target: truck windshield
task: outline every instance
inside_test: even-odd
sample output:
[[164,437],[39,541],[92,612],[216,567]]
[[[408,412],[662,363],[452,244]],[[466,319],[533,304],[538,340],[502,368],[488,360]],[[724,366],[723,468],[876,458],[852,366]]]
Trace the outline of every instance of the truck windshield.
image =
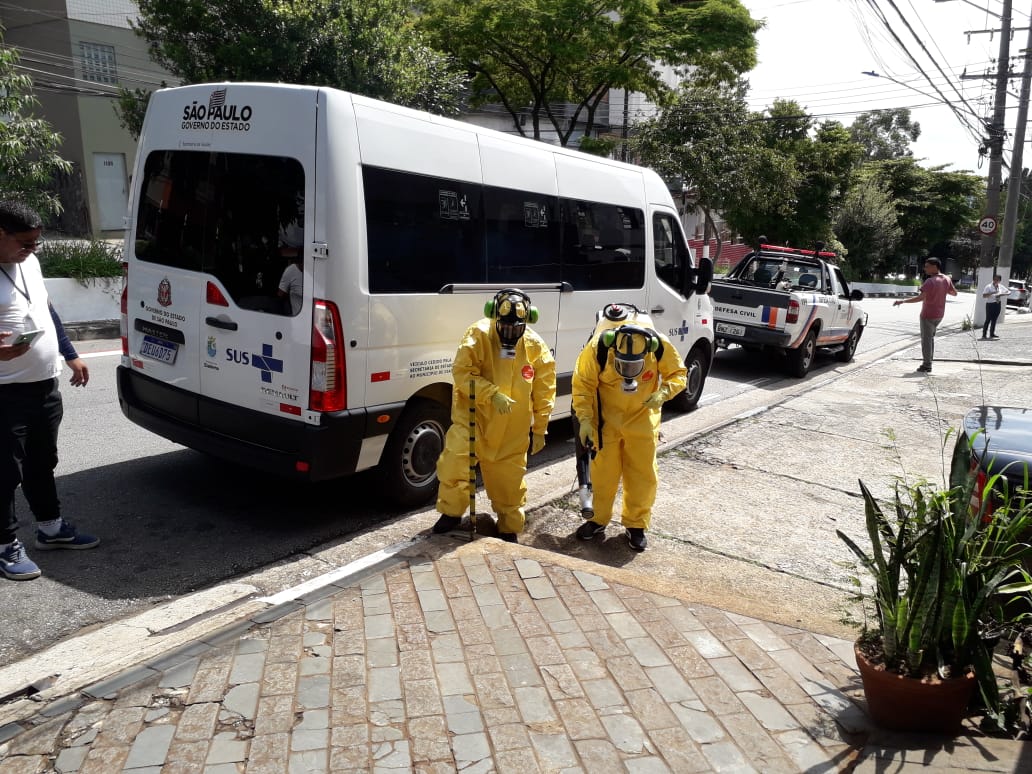
[[777,258],[770,258],[762,257],[750,262],[739,276],[739,279],[762,285],[774,287],[786,283],[793,288],[818,290],[822,289],[821,274],[820,267],[812,264],[787,261]]
[[274,156],[173,150],[152,152],[146,159],[135,226],[134,247],[138,259],[175,268],[210,274],[217,278],[240,307],[285,314],[283,301],[276,296],[278,280],[294,254],[303,253],[304,193],[304,169],[296,159]]

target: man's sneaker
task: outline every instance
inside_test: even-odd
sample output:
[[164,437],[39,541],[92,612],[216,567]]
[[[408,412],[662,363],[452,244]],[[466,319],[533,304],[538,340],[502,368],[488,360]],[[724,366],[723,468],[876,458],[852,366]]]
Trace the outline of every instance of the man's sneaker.
[[42,550],[71,549],[78,550],[95,548],[100,542],[99,538],[83,533],[79,533],[71,522],[63,521],[61,528],[57,534],[50,536],[37,529],[35,544],[36,548]]
[[632,550],[640,552],[645,550],[647,546],[647,537],[643,528],[626,528],[626,532],[629,544]]
[[517,533],[499,532],[498,534],[498,538],[506,542],[513,543],[518,543]]
[[9,579],[16,580],[27,580],[39,577],[41,572],[38,566],[27,556],[24,546],[19,540],[15,539],[14,542],[0,552],[0,573]]
[[999,336],[995,334],[991,334],[990,337],[992,339],[997,339],[1001,338]]
[[431,530],[435,534],[443,534],[451,531],[455,529],[461,524],[462,518],[442,514]]
[[923,364],[918,366],[916,370],[919,372],[932,372],[932,366]]
[[589,520],[583,523],[576,531],[576,537],[582,540],[591,540],[595,535],[605,532],[605,526]]

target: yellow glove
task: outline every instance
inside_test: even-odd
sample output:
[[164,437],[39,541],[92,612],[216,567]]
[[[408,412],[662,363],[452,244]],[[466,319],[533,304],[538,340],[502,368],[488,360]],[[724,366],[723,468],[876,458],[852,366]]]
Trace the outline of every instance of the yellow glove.
[[499,391],[494,394],[491,398],[492,404],[499,414],[508,414],[512,411],[512,407],[515,405],[516,401],[508,396]]
[[534,455],[541,451],[545,446],[545,435],[535,433],[532,435],[531,446],[531,454]]
[[653,410],[658,410],[662,408],[662,406],[666,399],[664,390],[661,388],[644,400],[644,406]]
[[579,422],[578,436],[581,444],[584,448],[597,447],[597,435],[594,427],[589,422]]

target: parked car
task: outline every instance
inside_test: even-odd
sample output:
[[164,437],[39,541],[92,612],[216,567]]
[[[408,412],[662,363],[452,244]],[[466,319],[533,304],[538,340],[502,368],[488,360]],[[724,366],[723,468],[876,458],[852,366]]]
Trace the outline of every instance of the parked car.
[[986,505],[989,513],[1008,499],[1012,504],[1020,505],[1030,499],[1030,474],[1032,470],[1032,408],[1004,407],[983,405],[971,409],[964,417],[961,430],[954,448],[953,459],[954,485],[965,471],[976,472],[976,486],[972,496],[972,508],[980,507],[987,485],[994,476],[999,475],[991,489],[991,501]]
[[1029,307],[1030,295],[1029,283],[1023,280],[1010,279],[1009,284],[1010,293],[1007,297],[1007,304],[1022,307]]

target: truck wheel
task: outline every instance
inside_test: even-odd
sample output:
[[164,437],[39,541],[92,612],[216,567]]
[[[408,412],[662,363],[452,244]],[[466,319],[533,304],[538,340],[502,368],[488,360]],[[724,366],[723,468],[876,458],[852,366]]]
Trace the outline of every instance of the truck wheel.
[[445,434],[451,423],[449,407],[432,400],[416,399],[409,404],[390,436],[381,458],[380,469],[387,499],[403,507],[414,507],[431,503],[437,494],[438,482],[436,471],[436,463],[444,447]]
[[811,330],[797,349],[787,351],[788,373],[792,376],[799,378],[805,377],[811,368],[816,352],[816,332]]
[[686,388],[670,400],[669,405],[677,412],[687,412],[693,410],[697,405],[701,397],[708,371],[708,359],[700,347],[694,347],[689,353],[685,361],[685,365],[687,369],[687,379]]
[[847,363],[852,361],[862,332],[861,326],[856,325],[851,331],[841,350],[836,353],[836,359],[840,362]]

